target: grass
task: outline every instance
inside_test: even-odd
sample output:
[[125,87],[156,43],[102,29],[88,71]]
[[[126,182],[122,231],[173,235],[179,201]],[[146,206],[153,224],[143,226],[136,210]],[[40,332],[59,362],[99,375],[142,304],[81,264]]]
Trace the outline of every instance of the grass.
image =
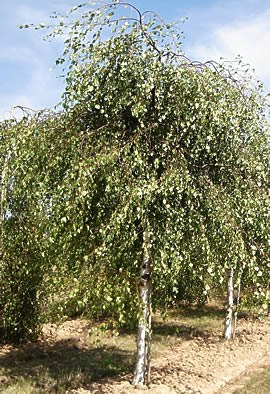
[[34,388],[31,382],[29,382],[22,378],[21,378],[16,382],[12,384],[13,383],[11,383],[8,388],[4,389],[3,390],[2,392],[6,394],[23,394],[21,393],[33,394],[37,393],[35,386]]
[[234,394],[268,394],[270,390],[270,367],[266,367],[262,372],[256,373],[253,375],[251,377],[245,385],[244,387],[235,391]]
[[[97,382],[104,378],[116,377],[132,372],[136,345],[136,331],[123,331],[117,336],[112,336],[111,332],[102,332],[92,329],[89,336],[88,329],[83,333],[51,342],[41,341],[7,349],[0,352],[0,392],[8,394],[19,393],[26,394],[65,393],[69,390],[81,387],[88,388],[93,382]],[[153,354],[156,355],[174,345],[178,341],[186,341],[191,339],[195,336],[211,336],[217,329],[222,333],[223,312],[217,305],[200,308],[192,307],[185,307],[169,312],[168,319],[164,321],[159,314],[155,315],[153,325]]]
[[219,331],[222,333],[223,329],[224,311],[217,305],[209,305],[199,308],[194,306],[184,307],[180,307],[179,309],[168,312],[168,318],[164,321],[161,316],[155,314],[153,325],[153,333],[152,337],[153,343],[153,353],[154,355],[162,351],[178,342],[185,340],[190,340],[194,337],[209,337],[215,332]]
[[22,350],[14,350],[1,357],[0,363],[2,374],[7,377],[7,381],[0,385],[0,391],[10,393],[5,389],[11,390],[14,386],[14,393],[33,393],[65,393],[67,389],[72,389],[82,386],[86,386],[93,382],[101,379],[105,377],[112,377],[128,371],[131,367],[132,357],[132,353],[120,349],[113,346],[91,347],[84,349],[73,348],[70,343],[63,342],[60,346],[56,344],[48,349],[42,349],[38,346],[36,347],[30,346]]

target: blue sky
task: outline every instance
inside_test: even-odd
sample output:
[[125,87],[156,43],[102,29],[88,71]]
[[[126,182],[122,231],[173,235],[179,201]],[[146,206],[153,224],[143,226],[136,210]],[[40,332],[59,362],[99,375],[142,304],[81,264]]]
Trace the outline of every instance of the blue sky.
[[[190,19],[182,26],[185,33],[184,51],[190,58],[203,61],[211,59],[217,61],[221,57],[232,59],[239,54],[255,69],[257,77],[264,82],[266,90],[270,92],[270,0],[143,0],[131,0],[133,4],[143,10],[150,9],[156,11],[168,21],[180,20],[183,16]],[[38,31],[18,29],[18,25],[26,23],[36,23],[48,21],[48,16],[54,11],[62,12],[79,3],[79,0],[10,0],[1,3],[0,25],[0,120],[18,114],[12,108],[18,105],[39,109],[46,107],[53,107],[59,100],[64,87],[63,80],[56,77],[60,72],[54,65],[54,61],[61,52],[61,46],[59,42],[43,42],[42,37],[43,33]]]

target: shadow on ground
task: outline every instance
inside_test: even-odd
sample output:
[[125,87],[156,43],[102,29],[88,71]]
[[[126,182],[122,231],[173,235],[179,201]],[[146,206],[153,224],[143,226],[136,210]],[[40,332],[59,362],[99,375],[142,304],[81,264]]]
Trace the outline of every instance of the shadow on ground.
[[194,337],[200,337],[207,338],[212,335],[213,331],[217,330],[219,326],[223,324],[224,315],[224,309],[214,306],[207,305],[202,307],[190,306],[180,307],[177,309],[169,312],[168,320],[159,319],[154,321],[153,338],[156,338],[166,336],[172,336],[188,340]]
[[[89,343],[88,324],[82,334],[78,333],[76,329],[70,332],[70,337],[56,341],[47,340],[21,345],[17,347],[5,345],[0,352],[0,392],[16,393],[20,392],[27,393],[66,393],[73,389],[88,388],[92,385],[110,378],[120,378],[132,371],[134,363],[134,355],[136,330],[121,330],[119,337],[112,339],[109,334],[97,344]],[[220,324],[224,316],[224,312],[221,308],[206,306],[199,308],[186,306],[169,312],[168,320],[164,320],[159,316],[153,321],[153,344],[158,351],[174,344],[176,337],[182,340],[189,340],[195,337],[207,338],[217,329],[215,325],[209,330],[211,324]],[[28,385],[30,389],[24,391],[16,386],[21,382]],[[12,392],[9,387],[15,387]],[[163,343],[163,348],[158,346]]]
[[210,304],[199,307],[197,306],[182,306],[172,311],[168,314],[172,317],[176,317],[181,318],[181,317],[198,318],[205,317],[210,318],[208,317],[217,318],[223,318],[224,314],[224,308],[219,306],[213,305],[208,305]]
[[77,340],[68,339],[60,341],[50,345],[39,343],[24,345],[0,355],[0,369],[2,373],[4,372],[6,378],[4,380],[0,378],[0,391],[3,392],[3,389],[22,380],[29,383],[35,390],[34,393],[64,393],[69,389],[73,389],[81,387],[86,387],[90,384],[101,379],[117,376],[131,371],[133,363],[133,353],[122,350],[113,346],[101,346],[97,348],[88,348],[80,347]]

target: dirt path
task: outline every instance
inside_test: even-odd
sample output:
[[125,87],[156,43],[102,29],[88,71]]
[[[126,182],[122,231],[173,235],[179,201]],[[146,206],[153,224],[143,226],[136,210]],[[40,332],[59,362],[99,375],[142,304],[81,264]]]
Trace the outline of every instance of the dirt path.
[[[116,394],[143,393],[159,394],[188,393],[215,394],[214,393],[227,394],[232,393],[241,385],[239,381],[235,383],[236,378],[243,376],[241,382],[244,382],[246,378],[246,373],[250,374],[256,372],[260,368],[270,364],[270,322],[257,322],[253,323],[244,321],[238,328],[238,332],[237,337],[234,341],[226,342],[216,335],[206,339],[198,337],[175,346],[161,355],[153,359],[153,363],[152,372],[153,382],[150,388],[142,390],[134,389],[128,382],[132,376],[124,376],[122,381],[116,381],[104,382],[101,384],[94,384],[90,387],[88,392],[95,393],[112,393]],[[82,393],[88,391],[82,390],[72,392]]]

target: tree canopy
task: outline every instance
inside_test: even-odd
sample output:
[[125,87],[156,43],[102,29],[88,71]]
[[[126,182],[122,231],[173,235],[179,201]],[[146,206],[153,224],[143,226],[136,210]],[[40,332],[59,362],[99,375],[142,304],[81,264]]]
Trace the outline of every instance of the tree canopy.
[[[1,161],[0,166],[2,187],[1,202],[1,324],[7,335],[22,336],[34,333],[41,309],[48,314],[48,309],[42,300],[51,300],[58,314],[87,312],[90,316],[113,316],[120,324],[130,324],[140,313],[138,291],[143,255],[144,232],[147,226],[151,267],[153,308],[165,308],[180,299],[202,300],[210,290],[220,287],[232,265],[244,279],[247,286],[255,285],[259,296],[269,300],[269,204],[269,125],[266,115],[266,102],[260,87],[252,85],[249,77],[235,74],[236,69],[210,62],[204,63],[190,61],[182,52],[182,38],[174,24],[167,24],[154,13],[143,13],[127,2],[117,1],[90,6],[86,3],[73,8],[65,18],[55,15],[55,25],[50,28],[49,37],[60,36],[65,38],[64,54],[57,61],[64,69],[66,84],[59,113],[41,112],[21,120],[1,123]],[[33,320],[29,311],[29,303],[38,318]]]

